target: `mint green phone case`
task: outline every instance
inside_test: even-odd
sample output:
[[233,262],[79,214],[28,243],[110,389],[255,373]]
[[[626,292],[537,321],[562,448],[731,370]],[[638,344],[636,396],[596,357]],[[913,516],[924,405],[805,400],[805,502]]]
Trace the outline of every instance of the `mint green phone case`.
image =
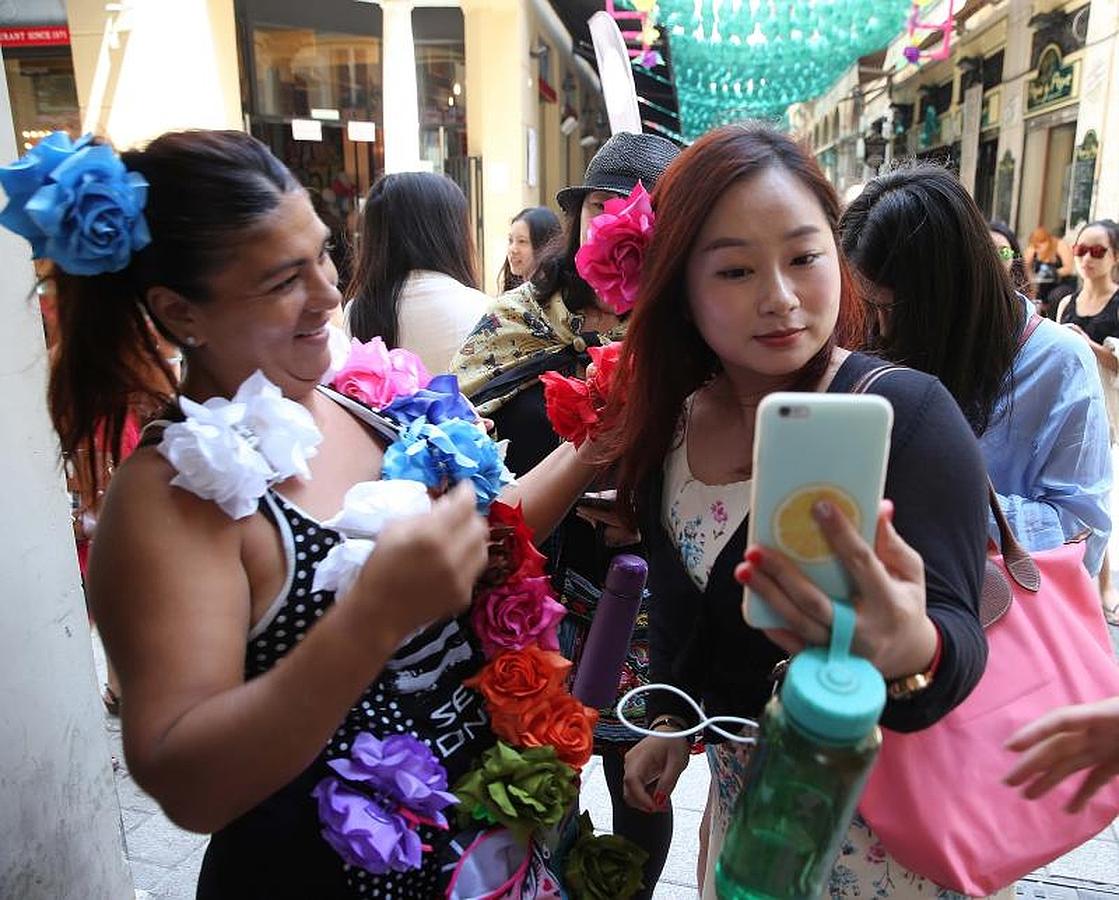
[[[778,392],[763,398],[756,415],[752,490],[747,543],[782,550],[812,582],[833,599],[848,599],[852,592],[848,576],[827,546],[809,514],[815,500],[826,499],[848,514],[855,510],[858,529],[867,542],[873,544],[878,510],[884,489],[893,415],[891,404],[879,395]],[[761,597],[746,588],[746,622],[757,628],[779,628],[787,625]]]

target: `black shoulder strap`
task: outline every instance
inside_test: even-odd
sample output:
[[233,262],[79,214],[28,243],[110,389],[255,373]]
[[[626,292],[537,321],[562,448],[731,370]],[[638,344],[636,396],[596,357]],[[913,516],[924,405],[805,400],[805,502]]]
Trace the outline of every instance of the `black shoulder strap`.
[[319,385],[318,390],[348,411],[361,421],[368,425],[381,437],[389,443],[395,442],[403,429],[398,423],[389,417],[325,385]]

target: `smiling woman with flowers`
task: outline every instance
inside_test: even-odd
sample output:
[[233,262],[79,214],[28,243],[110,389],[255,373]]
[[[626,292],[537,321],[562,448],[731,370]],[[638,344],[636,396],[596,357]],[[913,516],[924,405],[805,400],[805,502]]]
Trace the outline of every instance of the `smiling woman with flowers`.
[[[108,147],[55,135],[0,173],[9,201],[0,223],[28,239],[35,255],[52,259],[59,297],[60,347],[51,375],[51,411],[65,452],[89,445],[104,422],[115,463],[126,407],[143,385],[135,374],[158,359],[148,320],[185,351],[187,366],[180,396],[150,396],[166,410],[111,482],[90,567],[90,594],[107,648],[121,675],[124,748],[133,777],[185,828],[214,833],[202,866],[200,898],[430,898],[454,883],[484,895],[510,884],[518,897],[556,896],[559,882],[546,868],[555,827],[569,814],[595,715],[572,701],[553,660],[556,603],[544,588],[530,529],[549,530],[595,473],[568,445],[513,487],[500,447],[487,437],[451,376],[432,377],[415,356],[373,340],[332,361],[327,321],[340,301],[325,228],[291,174],[257,140],[239,132],[171,133],[118,158]],[[499,744],[490,720],[514,723]]]

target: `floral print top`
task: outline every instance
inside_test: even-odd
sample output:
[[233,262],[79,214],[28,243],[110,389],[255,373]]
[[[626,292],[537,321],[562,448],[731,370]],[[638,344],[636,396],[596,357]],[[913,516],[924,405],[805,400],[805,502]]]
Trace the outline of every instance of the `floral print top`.
[[687,423],[690,417],[692,401],[690,396],[686,402],[671,452],[666,460],[662,516],[664,525],[674,542],[689,575],[700,590],[705,590],[715,560],[746,517],[750,500],[751,484],[749,480],[724,484],[710,485],[696,479],[691,472],[687,457]]

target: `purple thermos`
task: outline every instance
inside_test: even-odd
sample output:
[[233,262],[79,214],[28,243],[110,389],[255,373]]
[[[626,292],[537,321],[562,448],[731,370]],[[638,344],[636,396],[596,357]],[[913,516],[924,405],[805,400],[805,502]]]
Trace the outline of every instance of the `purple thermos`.
[[623,553],[615,557],[611,563],[577,668],[572,693],[581,702],[587,706],[598,709],[613,706],[616,701],[621,669],[630,644],[648,573],[647,564],[641,557]]

